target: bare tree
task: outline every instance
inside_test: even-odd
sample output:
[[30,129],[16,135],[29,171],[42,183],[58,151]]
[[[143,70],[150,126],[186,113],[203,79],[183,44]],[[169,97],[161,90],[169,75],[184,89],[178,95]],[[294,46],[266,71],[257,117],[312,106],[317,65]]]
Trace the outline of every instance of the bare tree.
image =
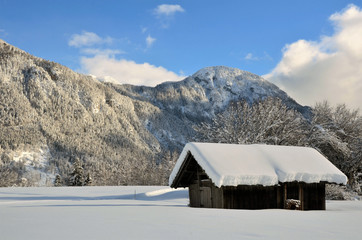
[[320,150],[332,162],[345,173],[346,173],[349,179],[349,183],[356,191],[361,193],[362,177],[362,118],[360,115],[358,110],[351,110],[347,108],[345,104],[340,104],[333,108],[326,100],[324,102],[316,104],[313,110],[313,118],[307,140],[309,145]]
[[305,121],[301,114],[285,106],[280,99],[269,98],[251,106],[246,102],[238,102],[234,103],[224,112],[219,114],[213,119],[211,123],[204,123],[194,127],[198,134],[198,139],[215,142],[243,144],[260,143],[279,145],[301,145],[303,141],[303,127]]

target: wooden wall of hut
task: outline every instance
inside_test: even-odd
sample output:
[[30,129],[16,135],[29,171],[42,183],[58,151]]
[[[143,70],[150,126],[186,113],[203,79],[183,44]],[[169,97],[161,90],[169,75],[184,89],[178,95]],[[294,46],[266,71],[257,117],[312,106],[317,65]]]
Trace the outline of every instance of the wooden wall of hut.
[[291,199],[299,201],[299,207],[290,209],[311,210],[325,210],[325,183],[317,183],[309,184],[296,182],[286,183],[276,186],[271,186],[267,187],[256,185],[258,186],[246,186],[246,185],[234,187],[229,186],[217,187],[212,183],[210,179],[200,179],[194,181],[189,187],[190,206],[193,207],[216,208],[237,209],[257,209],[286,208],[286,202]]
[[224,208],[231,209],[261,209],[280,208],[280,202],[278,202],[278,198],[279,190],[277,186],[273,186],[267,187],[257,185],[255,186],[248,186],[226,187],[222,187],[223,192],[223,196]]

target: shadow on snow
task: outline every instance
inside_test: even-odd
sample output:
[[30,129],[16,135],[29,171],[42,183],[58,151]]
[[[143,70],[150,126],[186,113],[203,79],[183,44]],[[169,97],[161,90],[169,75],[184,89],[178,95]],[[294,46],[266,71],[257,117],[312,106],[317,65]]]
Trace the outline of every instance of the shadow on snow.
[[[106,200],[125,200],[148,201],[164,201],[171,200],[188,198],[188,193],[187,189],[180,189],[176,190],[168,189],[162,189],[151,192],[141,193],[136,193],[136,191],[132,194],[109,195],[103,196],[76,196],[72,195],[62,196],[50,196],[39,194],[20,193],[16,193],[17,196],[8,196],[14,194],[10,192],[0,192],[0,205],[2,201],[40,201],[38,202],[51,200],[54,201],[83,201]],[[173,206],[167,204],[163,205],[157,204],[108,204],[86,204],[81,204],[73,205],[75,204],[51,205],[54,206],[159,206]],[[184,206],[182,205],[174,205],[177,206]]]

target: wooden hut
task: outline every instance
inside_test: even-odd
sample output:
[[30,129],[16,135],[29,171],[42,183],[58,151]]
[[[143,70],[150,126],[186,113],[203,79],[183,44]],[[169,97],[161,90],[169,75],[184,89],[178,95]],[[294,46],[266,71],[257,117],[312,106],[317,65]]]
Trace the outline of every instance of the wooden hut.
[[183,150],[170,176],[169,183],[172,188],[185,187],[189,188],[190,207],[197,207],[237,209],[255,209],[284,208],[306,210],[325,210],[325,183],[347,184],[347,177],[321,154],[312,148],[283,146],[262,145],[258,144],[252,145],[221,144],[209,143],[188,143]]

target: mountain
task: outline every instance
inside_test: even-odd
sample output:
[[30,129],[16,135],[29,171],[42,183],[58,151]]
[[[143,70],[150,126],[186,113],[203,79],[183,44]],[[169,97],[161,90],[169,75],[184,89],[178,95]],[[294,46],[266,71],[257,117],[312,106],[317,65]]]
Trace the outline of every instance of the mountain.
[[[251,103],[270,97],[277,97],[290,107],[295,109],[308,116],[310,108],[301,106],[276,86],[257,75],[238,69],[220,66],[204,68],[180,82],[166,82],[154,87],[123,85],[101,82],[97,78],[77,73],[62,65],[33,56],[1,40],[0,41],[0,166],[15,161],[19,169],[24,169],[16,176],[32,182],[27,185],[50,184],[57,173],[64,177],[69,173],[76,158],[81,158],[85,169],[93,174],[97,185],[108,184],[116,185],[123,184],[132,184],[133,179],[138,179],[136,171],[151,175],[149,163],[155,168],[160,168],[170,156],[172,152],[179,152],[185,144],[193,139],[195,133],[192,127],[204,121],[210,121],[216,114],[225,110],[231,101],[245,100]],[[144,184],[149,183],[150,178],[144,178]],[[44,184],[44,176],[47,180]]]
[[158,140],[162,144],[174,148],[180,149],[188,140],[192,139],[194,132],[190,127],[203,121],[209,121],[218,113],[224,111],[231,101],[236,101],[245,100],[250,103],[270,97],[280,98],[288,106],[300,112],[306,117],[310,118],[310,108],[301,106],[275,85],[257,75],[234,68],[220,66],[203,68],[194,74],[179,82],[169,82],[163,83],[155,87],[151,87],[128,85],[118,85],[108,84],[121,94],[140,101],[149,103],[161,110],[163,117],[171,119],[165,122],[154,119],[149,115],[143,120],[147,122],[146,127]]

